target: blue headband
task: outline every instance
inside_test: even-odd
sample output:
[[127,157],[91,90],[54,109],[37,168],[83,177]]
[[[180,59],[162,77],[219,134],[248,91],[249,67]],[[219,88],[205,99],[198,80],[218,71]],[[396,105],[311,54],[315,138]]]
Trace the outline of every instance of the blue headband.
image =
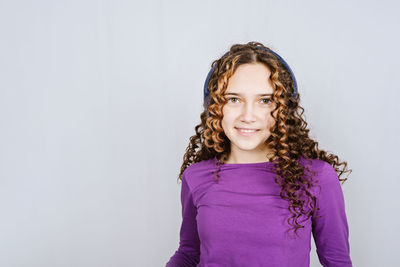
[[[290,74],[293,82],[294,90],[293,94],[293,98],[296,98],[297,92],[298,91],[297,84],[295,77],[291,69],[284,59],[276,53],[270,49],[269,48],[261,47],[257,46],[257,48],[262,49],[266,51],[268,51],[275,55],[285,67]],[[206,108],[208,104],[209,91],[208,90],[208,85],[210,78],[216,67],[216,64],[214,64],[214,65],[208,74],[204,84],[204,107]],[[223,57],[227,55],[229,52],[229,51],[225,53]]]

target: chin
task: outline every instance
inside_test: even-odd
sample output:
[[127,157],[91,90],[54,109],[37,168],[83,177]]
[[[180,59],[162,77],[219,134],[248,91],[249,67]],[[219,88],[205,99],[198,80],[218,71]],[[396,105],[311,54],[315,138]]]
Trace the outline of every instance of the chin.
[[236,142],[234,141],[230,143],[232,143],[238,148],[242,150],[248,151],[255,150],[261,146],[264,144],[261,142],[253,142],[249,141],[249,142],[238,141]]

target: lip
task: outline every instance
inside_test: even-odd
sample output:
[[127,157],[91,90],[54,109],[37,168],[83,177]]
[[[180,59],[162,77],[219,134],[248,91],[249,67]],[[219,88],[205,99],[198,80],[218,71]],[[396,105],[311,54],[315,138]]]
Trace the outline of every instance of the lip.
[[[235,127],[236,131],[241,135],[244,136],[252,136],[258,133],[260,129],[243,128],[239,128]],[[254,130],[257,130],[254,132],[243,132],[238,129]]]

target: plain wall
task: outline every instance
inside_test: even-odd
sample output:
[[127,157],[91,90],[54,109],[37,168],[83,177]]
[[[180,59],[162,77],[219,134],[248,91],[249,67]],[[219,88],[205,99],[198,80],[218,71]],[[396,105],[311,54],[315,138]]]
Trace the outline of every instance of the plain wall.
[[[353,170],[343,187],[350,233],[351,258],[356,267],[398,266],[397,249],[400,238],[398,187],[399,115],[399,21],[397,1],[226,1],[0,1],[0,266],[75,266],[164,266],[178,247],[181,218],[180,183],[176,182],[185,149],[200,119],[203,83],[213,60],[223,55],[232,44],[259,41],[270,47],[287,60],[297,78],[301,100],[312,137],[319,141],[320,148],[338,155]],[[320,266],[312,242],[311,266]]]

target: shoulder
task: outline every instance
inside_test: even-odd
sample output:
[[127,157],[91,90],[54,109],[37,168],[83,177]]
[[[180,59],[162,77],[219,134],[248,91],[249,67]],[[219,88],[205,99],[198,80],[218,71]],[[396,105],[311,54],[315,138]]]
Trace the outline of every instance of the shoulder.
[[209,160],[204,160],[192,164],[185,169],[182,175],[182,180],[185,180],[188,185],[190,189],[192,189],[196,187],[200,184],[210,180],[213,176],[216,169],[216,167],[214,159],[207,159]]
[[[330,183],[335,181],[339,182],[338,177],[338,175],[335,169],[332,165],[327,162],[320,159],[309,159],[307,160],[301,157],[300,161],[303,165],[313,172],[314,173],[310,173],[313,175],[313,180],[317,180],[318,184],[323,184]],[[309,173],[308,171],[305,172]]]

